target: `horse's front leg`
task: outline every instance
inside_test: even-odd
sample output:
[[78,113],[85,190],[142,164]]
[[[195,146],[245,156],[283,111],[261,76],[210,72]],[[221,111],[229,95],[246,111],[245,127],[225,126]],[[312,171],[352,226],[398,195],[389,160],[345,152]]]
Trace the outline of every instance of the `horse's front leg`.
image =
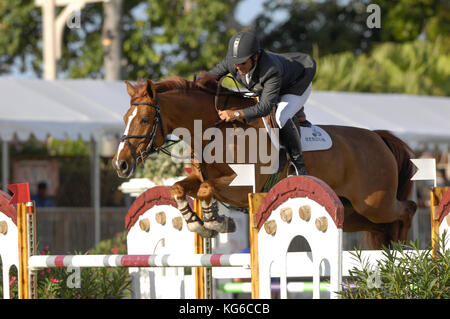
[[203,222],[195,212],[191,209],[185,195],[189,194],[196,193],[200,187],[201,183],[200,179],[196,175],[191,175],[186,178],[174,184],[171,188],[171,194],[172,198],[176,201],[178,208],[186,222],[187,227],[189,231],[196,232],[201,236],[207,238],[215,237],[217,234],[217,232],[211,229],[206,228]]
[[[213,180],[208,180],[202,183],[201,184],[197,193],[197,198],[201,201],[202,209],[202,218],[205,228],[216,231],[220,233],[228,233],[233,232],[237,229],[233,219],[223,215],[219,215],[218,210],[219,212],[217,200],[214,197],[214,192],[215,184],[224,182],[223,178]],[[226,180],[227,186],[230,181]]]

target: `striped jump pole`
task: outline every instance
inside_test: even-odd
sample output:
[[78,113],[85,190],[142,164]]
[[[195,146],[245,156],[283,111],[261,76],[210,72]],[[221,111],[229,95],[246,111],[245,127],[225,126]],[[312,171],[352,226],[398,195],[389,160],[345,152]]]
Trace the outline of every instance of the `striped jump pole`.
[[48,255],[30,256],[28,263],[30,271],[37,271],[43,268],[77,267],[81,268],[88,267],[250,267],[250,254],[181,254],[171,255],[168,254],[164,255],[57,255],[51,256]]

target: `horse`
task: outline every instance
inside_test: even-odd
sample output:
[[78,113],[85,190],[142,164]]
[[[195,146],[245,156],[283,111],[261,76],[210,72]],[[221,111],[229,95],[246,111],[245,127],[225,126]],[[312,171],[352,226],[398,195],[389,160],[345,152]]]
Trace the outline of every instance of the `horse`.
[[[406,241],[417,206],[415,202],[408,200],[411,193],[413,166],[410,160],[413,152],[404,142],[388,131],[372,130],[354,127],[331,125],[317,125],[329,134],[332,140],[332,147],[327,150],[304,152],[304,159],[309,174],[326,182],[338,195],[344,206],[343,232],[368,231],[371,248],[378,249],[383,245],[389,245],[391,241]],[[150,154],[163,150],[168,136],[179,128],[185,128],[191,135],[195,134],[195,120],[201,120],[202,127],[215,129],[226,135],[226,130],[265,128],[261,118],[249,123],[244,121],[224,122],[219,120],[215,101],[229,109],[236,110],[254,105],[256,100],[225,88],[217,95],[218,81],[205,75],[200,79],[189,81],[176,76],[157,82],[149,80],[139,81],[134,84],[124,81],[132,104],[124,116],[125,130],[112,161],[119,177],[128,179]],[[201,153],[211,142],[207,139],[201,140],[201,151],[193,152],[195,139],[190,142],[192,171],[188,176],[171,187],[171,196],[176,202],[187,224],[188,230],[197,232],[204,237],[214,237],[219,232],[232,232],[236,230],[232,218],[218,214],[217,200],[236,207],[248,208],[248,195],[253,189],[248,186],[229,186],[237,174],[228,163],[201,161]],[[255,163],[255,190],[260,193],[271,175],[259,173],[266,164],[258,158]],[[188,205],[186,195],[200,199],[203,213],[201,219]],[[278,180],[286,176],[288,161],[280,169]],[[250,155],[246,153],[244,162],[248,163]],[[229,151],[229,145],[223,145],[223,151]],[[266,147],[273,147],[269,138]],[[237,151],[234,145],[232,151],[235,157]]]

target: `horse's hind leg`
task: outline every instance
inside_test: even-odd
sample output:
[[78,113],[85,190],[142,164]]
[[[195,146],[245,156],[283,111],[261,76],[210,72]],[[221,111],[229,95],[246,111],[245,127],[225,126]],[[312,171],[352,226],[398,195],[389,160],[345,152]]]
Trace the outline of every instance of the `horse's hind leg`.
[[195,212],[193,212],[186,198],[186,193],[192,193],[193,191],[197,191],[200,186],[200,181],[195,175],[191,175],[184,179],[174,184],[171,189],[171,195],[177,203],[178,208],[186,222],[187,227],[189,231],[196,232],[201,236],[205,238],[209,238],[214,237],[218,234],[216,231],[209,229],[205,227],[203,222]]
[[343,232],[367,232],[369,235],[367,239],[367,243],[371,249],[380,249],[383,244],[388,245],[390,241],[391,237],[388,230],[390,224],[378,223],[374,223],[369,220],[354,210],[352,205],[349,200],[344,197],[340,197],[341,202],[344,206],[344,215]]
[[411,229],[413,218],[417,209],[417,205],[414,201],[408,200],[404,200],[406,201],[401,201],[402,204],[405,212],[404,217],[401,221],[399,227],[399,240],[402,241],[406,242],[408,238],[410,227]]
[[[411,227],[413,218],[417,207],[416,203],[410,200],[400,201],[395,198],[390,198],[387,196],[383,196],[379,198],[373,197],[365,200],[364,203],[353,202],[356,211],[373,223],[378,224],[386,224],[387,227],[385,235],[388,239],[383,241],[386,246],[391,241],[406,241],[408,238],[409,231]],[[373,237],[378,237],[375,233]]]
[[[379,212],[384,212],[382,211],[384,208],[385,216],[384,223],[389,223],[389,227],[388,231],[390,235],[392,241],[399,241],[406,242],[408,239],[409,231],[412,225],[412,221],[415,213],[417,209],[417,204],[410,200],[398,201],[400,200],[395,199],[391,205],[385,208],[380,207]],[[389,214],[386,212],[392,212]]]
[[197,198],[201,201],[202,209],[202,218],[205,228],[222,233],[228,233],[236,231],[236,226],[232,218],[218,214],[218,205],[217,201],[214,197],[214,185],[212,181],[206,181],[201,184],[197,193]]

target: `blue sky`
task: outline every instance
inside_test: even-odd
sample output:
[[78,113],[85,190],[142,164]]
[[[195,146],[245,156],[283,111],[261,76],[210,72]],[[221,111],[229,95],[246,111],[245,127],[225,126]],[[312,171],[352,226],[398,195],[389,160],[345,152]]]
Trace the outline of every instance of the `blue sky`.
[[[264,0],[245,0],[240,3],[236,9],[236,20],[243,25],[247,25],[252,22],[255,17],[263,11],[263,6]],[[283,12],[282,10],[278,10],[280,11],[272,12],[274,20],[278,22],[284,20],[287,16],[287,12]],[[281,1],[279,0],[271,0],[274,1]]]
[[240,23],[245,25],[252,21],[257,15],[263,11],[263,0],[243,0],[238,6],[236,10],[236,20]]

